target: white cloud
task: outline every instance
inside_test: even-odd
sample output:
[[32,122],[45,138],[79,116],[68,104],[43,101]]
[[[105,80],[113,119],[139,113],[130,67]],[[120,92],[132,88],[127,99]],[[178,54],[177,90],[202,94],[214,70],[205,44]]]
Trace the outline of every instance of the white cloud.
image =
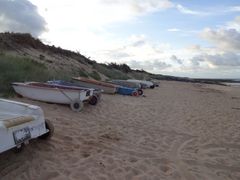
[[189,58],[190,64],[189,68],[197,69],[203,69],[211,71],[213,69],[219,70],[219,72],[223,71],[232,71],[237,68],[239,69],[240,63],[240,33],[238,27],[240,21],[240,17],[236,17],[233,22],[226,23],[228,24],[217,29],[212,29],[208,28],[204,29],[201,33],[201,37],[206,40],[209,41],[212,46],[208,48],[204,48],[199,46],[193,46],[187,48],[193,51],[197,51],[199,53]]
[[201,34],[203,38],[207,40],[212,43],[218,48],[225,51],[235,51],[240,52],[240,32],[239,32],[235,29],[219,29],[215,30],[208,28],[206,28]]
[[[95,0],[87,1],[65,0],[40,0],[29,0],[37,5],[42,16],[47,19],[48,27],[48,32],[43,34],[40,38],[42,39],[46,39],[53,44],[67,49],[76,50],[80,50],[81,53],[98,58],[105,59],[96,55],[106,50],[117,49],[122,45],[122,41],[116,34],[106,31],[106,27],[115,23],[124,22],[129,22],[133,23],[138,21],[140,16],[143,16],[156,11],[159,11],[173,7],[173,3],[168,0]],[[134,42],[136,46],[144,45],[144,41],[139,40],[138,42]]]
[[174,62],[178,64],[182,64],[181,65],[183,64],[183,60],[180,59],[174,55],[172,55],[170,59]]
[[96,59],[107,59],[106,62],[109,58],[110,61],[114,59],[115,60],[117,59],[122,62],[129,61],[133,59],[140,61],[147,61],[150,59],[157,59],[164,60],[166,59],[170,56],[164,52],[169,49],[171,49],[170,48],[169,44],[154,42],[150,40],[144,35],[134,35],[125,39],[121,39],[121,41],[116,42],[111,45],[107,46],[105,50],[99,51],[96,55]]
[[176,28],[169,28],[171,29],[167,29],[167,31],[172,32],[177,32],[182,31],[180,29]]
[[152,12],[159,10],[167,9],[173,7],[173,3],[171,1],[167,0],[101,0],[100,2],[104,3],[106,5],[114,7],[114,6],[121,7],[121,6],[127,9],[132,11],[132,13],[136,15],[140,15],[145,13]]
[[44,19],[39,14],[37,10],[37,7],[27,0],[0,0],[0,30],[1,32],[8,31],[15,32],[30,33],[35,36],[39,36],[40,34],[46,30],[46,23]]
[[240,56],[239,54],[231,53],[218,53],[220,54],[211,55],[205,54],[198,56],[193,57],[191,60],[194,66],[200,66],[201,61],[202,62],[205,62],[209,64],[211,68],[212,67],[213,67],[217,68],[222,66],[229,67],[233,67],[240,66]]
[[176,7],[178,10],[179,11],[184,14],[195,15],[201,15],[199,16],[209,15],[210,13],[198,11],[195,11],[181,5],[182,4],[177,4]]
[[226,11],[233,12],[240,12],[240,6],[233,6],[227,9],[229,10]]
[[[131,20],[138,16],[144,15],[152,12],[167,9],[173,7],[173,4],[168,0],[120,0],[95,0],[87,1],[65,0],[40,0],[30,0],[40,8],[42,15],[48,17],[48,21],[50,21],[50,25],[57,25],[62,22],[69,24],[75,23],[75,27],[96,27],[105,25],[111,23],[126,21]],[[59,16],[61,19],[57,20]],[[64,13],[64,16],[61,14]]]
[[240,32],[240,16],[237,16],[233,21],[226,23],[228,24],[224,27],[227,29],[234,29]]
[[170,68],[171,66],[172,65],[168,64],[167,63],[160,60],[154,59],[156,60],[140,61],[136,60],[132,60],[127,62],[128,65],[135,69],[143,69],[147,71],[153,72],[154,71],[158,72],[164,69]]
[[142,34],[143,35],[137,35],[139,36],[135,35],[131,36],[129,39],[130,42],[132,46],[137,47],[138,46],[142,46],[146,44],[147,43],[146,40],[146,36]]

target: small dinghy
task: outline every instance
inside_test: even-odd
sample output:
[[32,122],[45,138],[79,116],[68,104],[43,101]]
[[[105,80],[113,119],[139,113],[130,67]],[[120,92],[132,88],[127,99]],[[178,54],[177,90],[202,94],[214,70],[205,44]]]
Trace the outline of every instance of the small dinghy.
[[[110,83],[118,85],[124,87],[126,87],[126,91],[128,87],[129,88],[132,88],[137,90],[139,95],[143,95],[143,91],[141,87],[141,84],[137,82],[132,82],[125,80],[112,80],[108,82],[110,82]],[[118,91],[119,93],[119,88]],[[131,95],[130,93],[129,95]],[[121,89],[120,90],[121,92]]]
[[46,139],[52,136],[54,130],[53,126],[50,121],[45,119],[42,109],[40,107],[24,103],[2,99],[0,99],[0,153],[6,151],[15,147],[19,149],[22,147],[22,144],[28,144],[29,140],[33,139],[38,138]]
[[133,88],[130,88],[121,86],[117,88],[117,93],[123,95],[138,96],[139,96],[138,90]]
[[[60,87],[64,87],[68,86],[78,88],[81,90],[81,89],[86,90],[90,89],[79,85],[75,83],[65,81],[61,80],[54,80],[52,81],[47,81],[48,84],[50,84]],[[98,89],[94,89],[93,94],[88,100],[87,102],[92,105],[96,105],[101,99],[101,95],[103,91],[104,90]]]
[[83,101],[88,100],[93,94],[94,89],[80,89],[76,87],[61,87],[46,83],[32,82],[28,82],[24,83],[12,83],[12,85],[17,94],[21,95],[21,96],[29,98],[35,100],[46,102],[64,104],[70,104],[71,109],[74,111],[78,111],[82,110],[83,106]]

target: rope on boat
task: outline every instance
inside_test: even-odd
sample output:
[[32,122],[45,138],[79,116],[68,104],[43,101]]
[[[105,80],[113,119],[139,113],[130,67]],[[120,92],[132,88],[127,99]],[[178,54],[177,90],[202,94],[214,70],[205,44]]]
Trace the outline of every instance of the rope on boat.
[[[56,87],[57,91],[58,90],[70,100],[70,102],[73,102],[73,100],[62,90]],[[79,96],[80,98],[80,94],[79,92]]]

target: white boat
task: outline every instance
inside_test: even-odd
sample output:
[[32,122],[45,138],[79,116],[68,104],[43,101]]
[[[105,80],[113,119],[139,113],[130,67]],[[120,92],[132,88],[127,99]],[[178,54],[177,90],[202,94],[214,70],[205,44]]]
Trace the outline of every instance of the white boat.
[[45,138],[50,138],[53,132],[53,127],[49,121],[45,120],[43,112],[40,107],[28,104],[2,99],[0,99],[0,153],[15,147],[20,148],[23,143],[27,144],[30,140],[38,137]]
[[83,107],[83,101],[88,100],[88,98],[92,96],[93,94],[94,89],[90,89],[80,90],[79,88],[71,87],[57,87],[57,86],[45,83],[31,82],[28,82],[24,83],[12,83],[12,85],[17,94],[21,95],[21,96],[36,100],[53,103],[66,104],[70,104],[71,109],[74,111],[80,111]]
[[98,89],[102,89],[103,91],[103,93],[114,94],[116,93],[118,85],[116,85],[100,81],[94,80],[89,79],[80,77],[73,77],[74,83],[77,83],[79,85],[90,88]]
[[154,88],[155,87],[153,82],[144,80],[129,79],[126,81],[133,82],[140,83],[143,89],[144,88]]
[[[48,84],[52,84],[56,86],[57,87],[70,87],[68,86],[72,87],[77,88],[81,90],[88,90],[89,88],[84,87],[80,86],[75,83],[65,81],[61,80],[55,80],[51,81],[47,81]],[[93,94],[88,100],[89,101],[85,101],[92,105],[96,105],[101,99],[101,96],[102,90],[98,89],[94,89]]]

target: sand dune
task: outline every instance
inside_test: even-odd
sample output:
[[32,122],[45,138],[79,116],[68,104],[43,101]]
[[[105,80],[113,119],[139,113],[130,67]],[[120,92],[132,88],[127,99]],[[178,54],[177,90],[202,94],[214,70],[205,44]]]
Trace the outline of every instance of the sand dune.
[[240,180],[240,109],[240,88],[198,84],[162,81],[160,87],[152,90],[145,90],[146,97],[132,97],[117,95],[103,95],[103,101],[95,107],[87,105],[82,112],[78,113],[73,112],[66,106],[42,103],[25,99],[15,99],[43,107],[46,117],[52,120],[55,127],[54,137],[50,141],[34,140],[20,153],[16,154],[11,151],[0,154],[0,180],[25,179],[37,180],[54,179],[84,179],[106,179],[115,180],[130,179],[142,180],[155,179],[168,180],[172,179],[181,180]]

